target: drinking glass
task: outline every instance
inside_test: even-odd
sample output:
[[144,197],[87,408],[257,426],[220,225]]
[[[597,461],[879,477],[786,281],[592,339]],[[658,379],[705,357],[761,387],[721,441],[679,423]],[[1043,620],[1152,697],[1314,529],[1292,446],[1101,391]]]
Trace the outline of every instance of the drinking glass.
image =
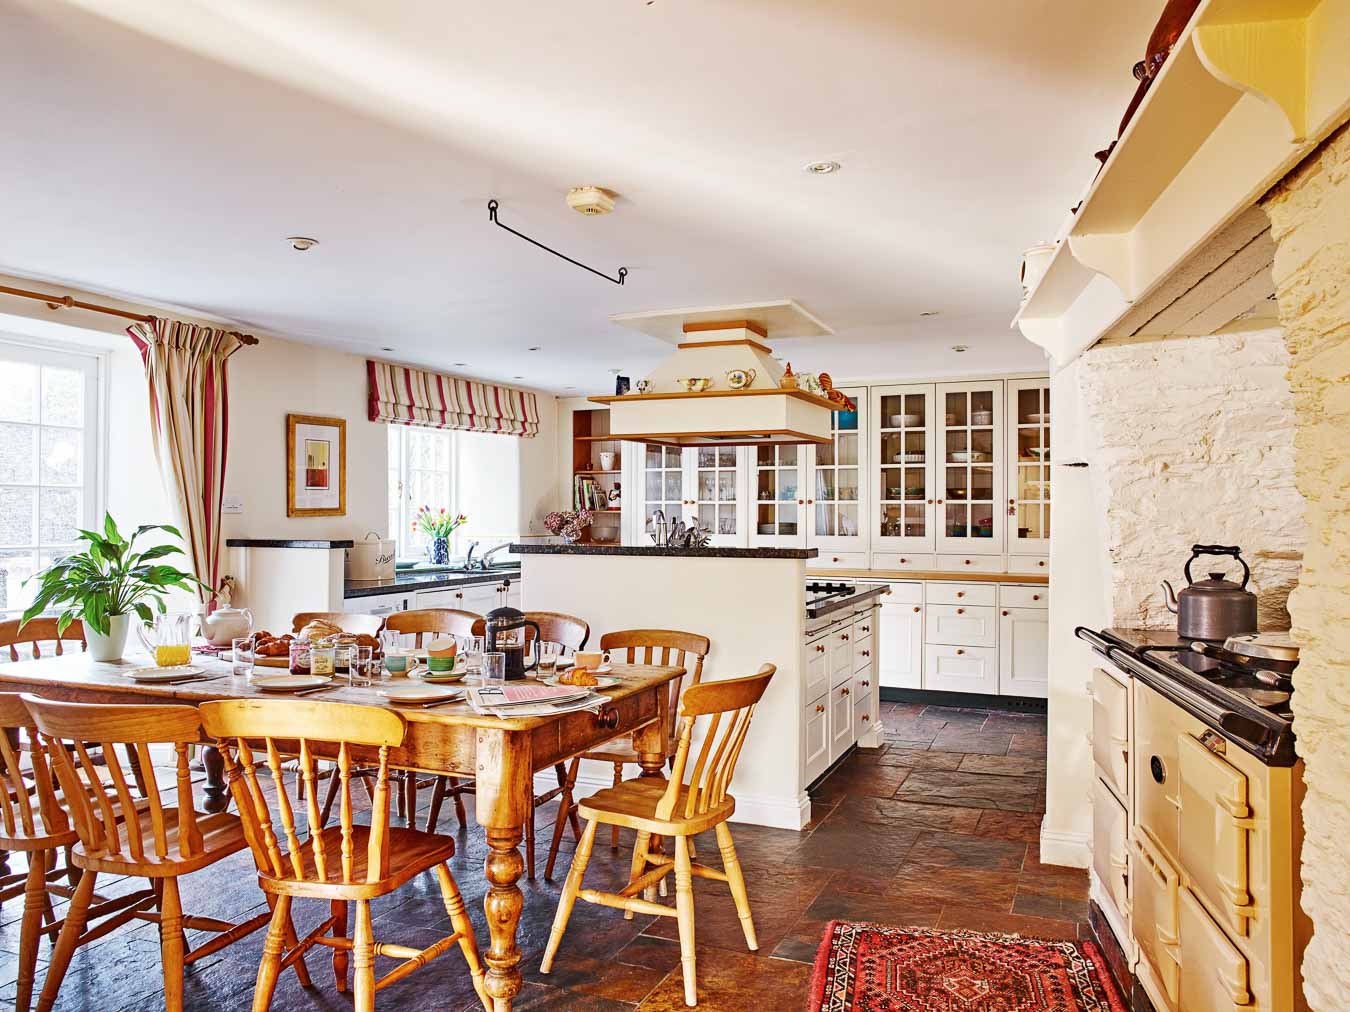
[[484,637],[478,636],[466,636],[461,645],[461,653],[466,672],[472,673],[481,669],[485,645]]
[[553,642],[541,641],[539,645],[539,654],[538,667],[540,672],[545,674],[552,673],[556,668],[561,651],[561,645]]
[[394,630],[385,629],[380,632],[380,638],[383,654],[387,656],[393,653],[397,653],[402,645],[402,634]]
[[354,687],[363,687],[371,685],[374,678],[375,663],[373,659],[373,647],[362,645],[350,645],[348,684]]
[[232,650],[231,673],[237,677],[249,677],[253,674],[255,661],[253,636],[232,638]]
[[505,652],[486,652],[481,655],[482,659],[482,676],[484,681],[505,680]]

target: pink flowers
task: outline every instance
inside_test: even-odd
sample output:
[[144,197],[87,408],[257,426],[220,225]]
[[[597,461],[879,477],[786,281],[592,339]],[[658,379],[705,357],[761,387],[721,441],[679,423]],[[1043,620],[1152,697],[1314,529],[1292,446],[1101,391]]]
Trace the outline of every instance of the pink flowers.
[[435,512],[428,506],[423,506],[413,521],[412,528],[413,532],[421,532],[435,538],[447,538],[459,527],[467,523],[467,516],[462,513],[452,517],[444,506]]

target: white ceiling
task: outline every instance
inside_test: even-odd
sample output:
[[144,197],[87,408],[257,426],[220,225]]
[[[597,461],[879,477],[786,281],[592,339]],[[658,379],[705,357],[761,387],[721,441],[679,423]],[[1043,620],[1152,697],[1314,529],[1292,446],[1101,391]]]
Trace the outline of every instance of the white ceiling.
[[[1141,52],[1162,0],[1103,4],[1069,0],[612,0],[374,3],[348,0],[0,0],[0,88],[8,97],[0,173],[0,270],[180,306],[319,343],[507,380],[555,391],[606,389],[611,367],[638,377],[670,351],[666,343],[607,322],[612,313],[793,298],[835,330],[834,336],[776,343],[796,367],[852,378],[1038,369],[1043,355],[1007,326],[1017,307],[1019,250],[1053,233],[1095,167],[1090,153],[1108,141],[1134,84],[1128,69]],[[497,197],[502,221],[608,273],[630,270],[622,289],[546,254],[488,223],[486,200]],[[586,219],[565,207],[566,189],[593,182],[619,194],[614,214]],[[820,158],[844,164],[835,176],[811,177],[801,167]],[[321,246],[299,255],[282,241],[295,233],[319,238]]]

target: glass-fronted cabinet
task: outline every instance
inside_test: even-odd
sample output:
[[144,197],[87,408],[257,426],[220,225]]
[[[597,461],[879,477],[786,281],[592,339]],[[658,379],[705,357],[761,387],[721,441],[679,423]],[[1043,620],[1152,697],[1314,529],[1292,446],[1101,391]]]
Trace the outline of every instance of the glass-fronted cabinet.
[[934,421],[935,387],[931,384],[871,387],[872,450],[871,479],[875,484],[871,497],[875,510],[872,521],[872,546],[880,549],[919,552],[933,552],[936,497],[934,484],[935,430]]
[[866,552],[868,533],[865,515],[866,498],[863,493],[863,482],[866,475],[866,447],[864,441],[867,430],[868,408],[866,388],[848,388],[841,390],[854,401],[857,410],[835,412],[831,428],[832,440],[829,444],[816,445],[807,450],[810,481],[807,491],[807,516],[811,525],[807,545],[830,551]]
[[936,385],[936,403],[940,416],[937,420],[938,476],[938,524],[935,544],[939,553],[1002,554],[1005,530],[1002,505],[1004,462],[1003,381],[968,383],[944,383]]
[[745,520],[740,492],[742,448],[703,446],[684,450],[685,486],[688,493],[684,518],[687,523],[699,522],[712,532],[711,544],[723,546],[736,546],[744,544]]
[[1008,555],[1045,555],[1049,554],[1050,520],[1050,436],[1050,389],[1046,379],[1007,380],[1007,440],[1008,478],[1006,520]]
[[[658,510],[662,512],[668,525],[685,517],[686,499],[684,484],[684,468],[681,448],[650,444],[625,444],[625,458],[640,460],[640,472],[637,477],[641,494],[642,508],[631,535],[633,544],[650,545],[651,519]],[[634,447],[637,452],[633,452],[629,447]]]
[[749,543],[753,546],[796,547],[805,544],[806,504],[804,473],[805,447],[798,445],[770,445],[750,448],[750,475],[753,500],[753,515]]

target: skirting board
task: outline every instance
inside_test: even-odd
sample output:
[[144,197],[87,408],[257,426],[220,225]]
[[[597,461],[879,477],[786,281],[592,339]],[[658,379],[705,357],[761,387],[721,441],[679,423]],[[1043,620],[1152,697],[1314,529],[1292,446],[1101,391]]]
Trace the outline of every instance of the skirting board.
[[1040,859],[1042,863],[1079,868],[1089,868],[1091,864],[1091,838],[1089,834],[1055,832],[1047,829],[1043,818],[1040,835]]
[[[732,790],[737,806],[730,822],[801,831],[811,818],[811,805],[809,797],[803,790],[796,800],[789,797],[750,795]],[[580,798],[612,786],[612,777],[587,776],[584,772],[578,775],[574,791],[575,797]],[[557,786],[555,773],[550,769],[536,773],[534,785],[535,793],[542,793]],[[635,766],[631,774],[636,775],[637,771]]]

